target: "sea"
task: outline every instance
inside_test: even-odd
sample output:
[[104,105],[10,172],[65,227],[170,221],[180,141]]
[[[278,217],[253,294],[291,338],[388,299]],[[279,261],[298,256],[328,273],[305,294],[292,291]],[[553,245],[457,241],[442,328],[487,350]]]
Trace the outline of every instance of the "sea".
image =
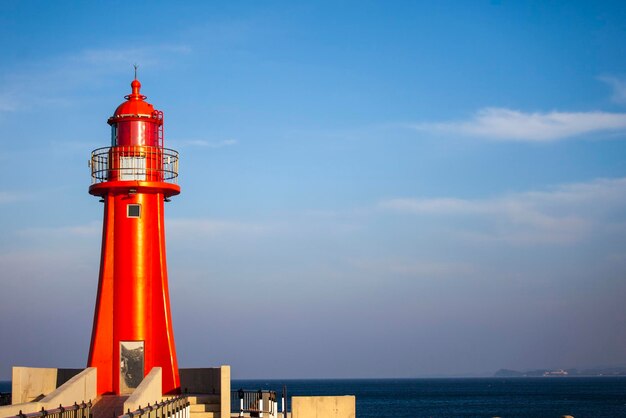
[[[576,418],[593,417],[626,417],[626,377],[546,377],[542,378],[452,378],[430,379],[345,379],[293,380],[232,380],[231,390],[245,389],[250,390],[275,390],[280,397],[284,386],[289,396],[356,395],[356,418],[376,418],[459,417],[516,417],[559,418],[565,415],[570,415]],[[10,382],[0,382],[0,392],[7,392],[11,390]]]
[[514,417],[559,418],[565,415],[570,415],[576,418],[593,417],[626,417],[626,377],[540,377],[536,378],[445,378],[413,379],[352,379],[330,380],[232,380],[231,389],[258,389],[275,390],[279,396],[286,385],[288,397],[294,396],[356,395],[356,418],[471,417]]

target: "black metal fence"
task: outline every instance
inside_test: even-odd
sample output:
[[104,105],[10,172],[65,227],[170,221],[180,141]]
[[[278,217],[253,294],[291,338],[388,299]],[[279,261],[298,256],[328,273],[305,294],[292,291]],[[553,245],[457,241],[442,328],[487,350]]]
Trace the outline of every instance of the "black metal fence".
[[25,414],[20,410],[19,414],[15,417],[24,418],[37,418],[41,417],[54,418],[91,418],[91,410],[92,404],[90,400],[87,404],[83,401],[81,404],[74,403],[74,405],[64,407],[59,404],[59,408],[46,410],[44,407],[39,411],[31,413]]
[[190,404],[186,396],[180,396],[152,405],[148,404],[145,408],[140,408],[134,411],[130,411],[118,418],[190,418]]

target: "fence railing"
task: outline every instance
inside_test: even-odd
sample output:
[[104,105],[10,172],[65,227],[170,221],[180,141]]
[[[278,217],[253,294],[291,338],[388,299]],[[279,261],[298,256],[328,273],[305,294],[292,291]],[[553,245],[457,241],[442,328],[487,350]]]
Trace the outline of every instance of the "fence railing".
[[145,408],[140,408],[134,411],[129,411],[125,414],[120,416],[119,418],[190,418],[190,404],[186,396],[180,396],[157,403],[153,405],[148,404]]
[[25,414],[23,414],[21,410],[16,417],[23,418],[37,418],[41,417],[54,418],[90,418],[92,404],[90,400],[87,404],[84,401],[80,404],[75,403],[74,405],[64,407],[60,405],[59,408],[46,410],[43,406],[41,411]]
[[99,148],[93,151],[89,163],[91,169],[92,185],[108,181],[126,181],[130,180],[147,181],[159,181],[177,183],[178,173],[179,155],[177,151],[167,148],[147,146],[116,146]]
[[249,390],[239,389],[239,390],[231,392],[231,405],[239,405],[238,411],[240,417],[244,417],[244,413],[248,413],[253,417],[277,417],[278,412],[276,392],[267,390]]
[[10,392],[0,392],[0,406],[11,405],[12,401],[12,393]]

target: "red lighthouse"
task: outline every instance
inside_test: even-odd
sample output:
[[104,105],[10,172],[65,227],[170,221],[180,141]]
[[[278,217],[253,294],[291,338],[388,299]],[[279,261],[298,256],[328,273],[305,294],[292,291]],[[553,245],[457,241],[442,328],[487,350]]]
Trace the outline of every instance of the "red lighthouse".
[[164,220],[164,201],[169,201],[169,197],[179,194],[181,188],[176,184],[178,173],[178,152],[163,147],[163,113],[145,101],[146,97],[140,94],[141,83],[136,79],[131,82],[132,92],[108,120],[111,130],[111,146],[93,150],[91,158],[92,184],[89,189],[90,194],[101,197],[104,204],[103,231],[98,291],[95,311],[88,366],[97,368],[98,394],[109,393],[122,394],[131,392],[153,367],[162,367],[163,394],[176,392],[180,386],[170,309],[166,262]]

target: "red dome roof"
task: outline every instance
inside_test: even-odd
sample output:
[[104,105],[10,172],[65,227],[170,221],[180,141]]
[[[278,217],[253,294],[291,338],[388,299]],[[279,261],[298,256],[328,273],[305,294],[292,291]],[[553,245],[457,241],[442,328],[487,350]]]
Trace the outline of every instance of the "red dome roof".
[[115,111],[113,116],[109,121],[113,123],[115,119],[126,116],[131,117],[154,117],[155,108],[151,105],[143,100],[147,97],[140,94],[141,83],[136,79],[131,82],[132,93],[124,97],[128,100],[119,105]]

